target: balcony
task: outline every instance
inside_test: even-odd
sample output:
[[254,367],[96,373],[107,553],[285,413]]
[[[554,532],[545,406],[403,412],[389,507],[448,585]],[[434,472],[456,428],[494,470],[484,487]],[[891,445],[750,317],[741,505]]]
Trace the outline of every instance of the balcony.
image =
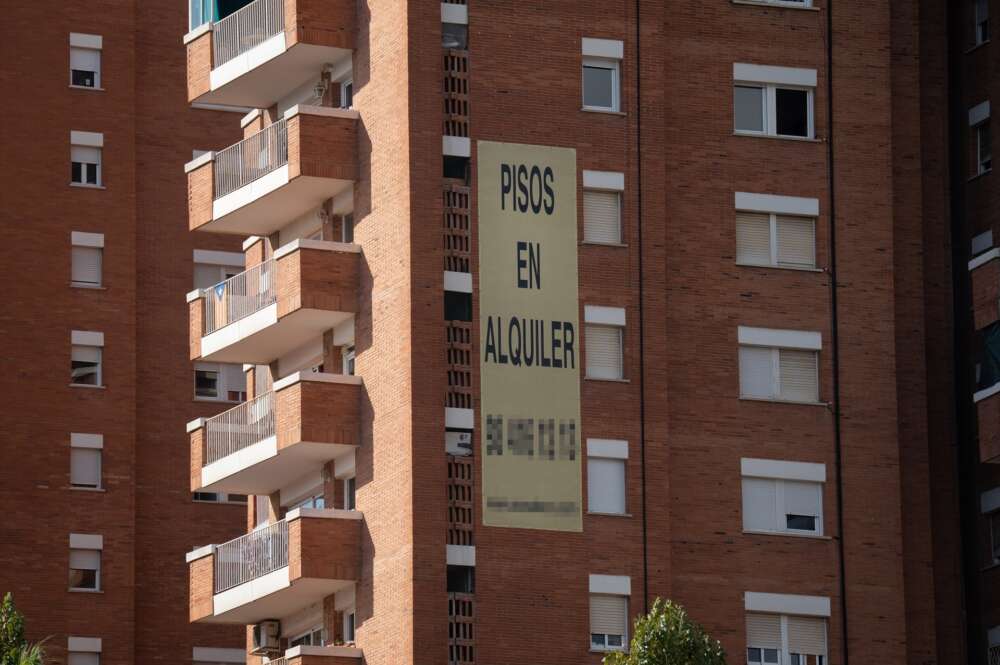
[[286,518],[221,545],[207,546],[188,553],[190,596],[190,621],[205,623],[252,624],[267,619],[282,619],[347,587],[358,580],[360,568],[361,515],[359,511],[303,509],[290,511]]
[[242,141],[221,151],[205,153],[187,164],[189,221],[189,229],[228,234],[268,236],[304,214],[314,210],[326,200],[351,190],[358,173],[356,127],[358,115],[354,110],[306,106],[294,106],[281,119]]
[[991,387],[976,392],[974,398],[977,407],[980,461],[984,463],[1000,463],[1000,382]]
[[352,0],[256,0],[218,21],[207,23],[186,34],[188,101],[266,109],[311,78],[318,78],[324,66],[349,59],[354,48],[355,4]]
[[360,251],[357,245],[313,240],[296,240],[276,251],[274,257],[209,289],[189,292],[190,358],[208,361],[267,364],[350,319],[357,313],[360,264]]
[[269,660],[267,665],[357,665],[357,659],[362,658],[363,654],[362,650],[356,647],[340,646],[296,646],[286,651],[283,657]]
[[969,264],[975,328],[981,330],[1000,318],[1000,258],[1000,249],[993,248],[971,260]]
[[361,378],[354,376],[300,372],[275,383],[273,390],[211,418],[192,421],[188,426],[191,443],[191,490],[196,491],[262,495],[270,495],[307,473],[355,450],[359,440]]

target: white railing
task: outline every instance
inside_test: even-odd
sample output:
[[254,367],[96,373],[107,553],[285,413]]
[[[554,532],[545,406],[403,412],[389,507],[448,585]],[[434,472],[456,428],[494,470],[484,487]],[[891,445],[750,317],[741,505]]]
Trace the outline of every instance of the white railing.
[[213,67],[217,68],[223,64],[261,44],[284,30],[285,25],[283,0],[256,0],[213,24]]
[[215,568],[214,593],[217,594],[265,575],[288,565],[288,523],[284,520],[257,530],[214,548],[214,564]]
[[286,164],[288,160],[287,122],[281,119],[249,137],[217,153],[214,159],[214,199],[218,199],[268,174]]
[[276,269],[274,260],[267,260],[204,291],[204,336],[253,314],[276,302],[276,290],[275,285]]
[[204,465],[210,464],[275,435],[274,392],[268,392],[224,412],[208,420],[205,426]]

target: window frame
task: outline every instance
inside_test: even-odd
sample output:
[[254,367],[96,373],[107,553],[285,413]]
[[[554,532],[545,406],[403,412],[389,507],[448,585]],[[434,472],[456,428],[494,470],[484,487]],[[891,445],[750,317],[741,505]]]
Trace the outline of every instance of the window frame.
[[351,475],[343,478],[343,500],[344,510],[356,510],[356,475]]
[[[621,60],[616,58],[609,58],[584,55],[581,62],[581,98],[582,110],[600,112],[621,113]],[[585,71],[588,68],[611,70],[612,105],[610,107],[587,105],[586,100],[586,86]]]
[[590,380],[620,382],[626,380],[626,374],[624,350],[624,336],[625,326],[611,324],[607,323],[584,322],[584,344],[587,344],[586,338],[587,338],[592,327],[611,329],[617,331],[618,341],[618,351],[620,371],[620,375],[616,378],[595,376],[591,374],[591,366],[586,354],[589,353],[589,345],[585,347],[584,359],[585,361],[585,378]]
[[[196,361],[192,369],[192,396],[195,401],[216,402],[234,404],[242,403],[247,400],[248,393],[246,389],[245,373],[241,371],[244,378],[242,390],[238,390],[239,386],[231,386],[228,378],[229,374],[225,370],[231,367],[237,367],[236,363],[228,363]],[[214,371],[217,376],[217,397],[212,397],[197,394],[197,382],[198,372]],[[231,392],[238,392],[238,399],[234,400],[228,397]]]
[[[804,654],[808,656],[816,656],[818,665],[824,665],[827,661],[829,653],[829,636],[830,618],[826,616],[819,616],[779,613],[774,614],[780,618],[781,646],[777,651],[777,665],[791,665],[793,655],[802,657],[803,654],[792,653],[789,644],[789,618],[797,617],[822,620],[824,624],[824,634],[825,654]],[[749,649],[761,649],[763,658],[764,647],[758,647],[750,644],[749,636],[747,636],[745,648],[747,653],[747,665],[755,665],[759,662],[763,665],[772,665],[771,661],[751,661],[749,655]],[[767,612],[749,611],[745,614],[770,614]],[[775,650],[771,647],[766,647],[767,650]]]
[[342,618],[343,640],[345,644],[354,644],[356,641],[356,607],[353,605],[348,608],[345,608],[342,613]]
[[[596,593],[590,592],[588,599],[588,613],[589,615],[589,604],[595,596],[601,596],[619,598],[624,600],[623,634],[621,635],[622,645],[607,645],[607,637],[612,634],[603,633],[594,633],[588,616],[588,629],[590,644],[590,650],[593,652],[610,653],[617,652],[628,652],[629,646],[629,613],[630,595],[607,593]],[[596,643],[594,639],[594,635],[601,635],[604,639],[604,645]]]
[[[94,90],[99,91],[103,90],[102,83],[102,70],[103,62],[102,53],[103,49],[99,48],[71,45],[70,46],[69,73],[69,84],[71,88],[87,90]],[[94,85],[90,86],[74,83],[73,78],[74,71],[89,71],[87,70],[75,70],[73,67],[73,60],[74,52],[89,52],[97,55],[97,69],[92,72],[94,77]]]
[[[71,444],[70,453],[70,487],[75,490],[103,490],[103,449],[99,448],[79,446],[75,446]],[[87,485],[77,484],[73,482],[73,460],[77,453],[83,453],[86,452],[96,454],[97,460],[97,473],[96,484],[92,485]]]
[[992,565],[1000,565],[1000,509],[987,514],[988,525],[990,533],[990,550]]
[[[789,404],[814,405],[823,405],[821,391],[821,377],[820,350],[815,349],[760,345],[756,344],[748,344],[740,343],[738,347],[738,360],[737,364],[740,369],[738,373],[739,385],[739,398],[743,400],[775,402]],[[808,401],[784,399],[781,396],[781,381],[780,358],[782,350],[805,352],[815,354],[816,389],[817,401]],[[742,371],[742,353],[744,349],[763,349],[771,351],[771,390],[769,396],[745,394],[743,390]]]
[[[990,119],[988,118],[974,126],[976,146],[976,158],[977,176],[986,174],[992,172],[992,135],[990,123]],[[984,146],[983,135],[986,134],[986,151],[984,151]]]
[[[812,480],[784,478],[777,478],[753,475],[741,475],[741,509],[742,529],[744,533],[794,536],[820,538],[824,537],[825,507],[825,483]],[[815,517],[815,529],[811,531],[799,529],[792,529],[787,527],[787,515],[796,513],[789,513],[789,506],[786,499],[785,486],[786,482],[808,484],[818,491],[818,513]],[[748,528],[747,523],[747,515],[744,509],[746,488],[746,484],[748,480],[769,482],[774,484],[774,529]]]
[[[349,77],[339,82],[339,88],[340,102],[339,107],[343,109],[353,109],[353,77]],[[350,101],[345,104],[345,100],[349,95]],[[348,88],[350,92],[348,94]]]
[[[815,87],[757,81],[747,81],[739,79],[733,81],[733,134],[744,136],[761,136],[784,139],[797,140],[815,140]],[[779,134],[777,130],[777,92],[778,89],[807,92],[807,136],[784,134]],[[764,126],[762,131],[740,129],[736,128],[736,100],[735,91],[738,87],[763,89],[762,100],[762,107]]]
[[[624,244],[623,223],[623,191],[615,189],[583,186],[582,191],[583,215],[583,242],[587,244],[610,246],[621,246]],[[617,241],[605,241],[587,237],[586,206],[586,197],[588,193],[611,194],[615,196],[617,207]]]
[[74,570],[93,570],[95,582],[93,588],[87,587],[75,587],[69,584],[67,589],[71,592],[90,592],[88,593],[101,592],[103,589],[102,582],[103,554],[103,550],[97,548],[75,547],[70,547],[70,558],[71,560],[73,551],[90,552],[97,552],[97,567],[94,569],[81,569],[72,567],[72,562],[70,561],[68,569],[71,576]]
[[[747,210],[736,208],[736,213],[763,215],[769,216],[769,243],[770,263],[756,263],[739,260],[739,254],[738,233],[737,240],[736,265],[740,266],[773,268],[814,272],[819,271],[816,248],[817,242],[816,232],[818,219],[810,215],[792,214],[768,212],[757,210]],[[779,263],[778,217],[789,218],[795,218],[803,221],[807,220],[812,224],[813,236],[813,266],[805,266]]]
[[[587,459],[587,514],[606,516],[629,516],[628,495],[628,458],[623,458],[597,454],[591,454],[588,450]],[[594,493],[591,492],[590,483],[593,477],[590,465],[592,460],[603,462],[613,462],[621,465],[622,488],[623,492],[622,498],[622,512],[613,512],[594,510],[591,504]]]
[[[104,247],[78,244],[71,244],[71,278],[70,282],[72,287],[97,289],[104,286],[103,278],[104,276],[103,271],[104,259],[103,255],[104,251]],[[74,280],[73,275],[74,268],[78,251],[92,251],[97,253],[97,281],[93,282]]]
[[[989,2],[988,0],[973,0],[972,4],[973,34],[973,48],[983,45],[991,41]],[[980,16],[980,11],[984,9],[984,14]]]
[[[76,387],[80,386],[89,387],[104,387],[103,364],[103,346],[82,344],[71,344],[71,368],[70,385]],[[74,362],[73,357],[73,351],[78,348],[85,349],[95,349],[97,352],[97,361],[94,374],[96,375],[95,383],[85,383],[75,381],[72,364]]]

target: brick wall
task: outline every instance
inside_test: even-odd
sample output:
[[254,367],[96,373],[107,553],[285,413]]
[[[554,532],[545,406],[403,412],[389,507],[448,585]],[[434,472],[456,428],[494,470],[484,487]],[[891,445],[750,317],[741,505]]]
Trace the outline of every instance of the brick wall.
[[356,4],[350,0],[334,0],[330,2],[319,0],[284,0],[286,43],[288,48],[300,43],[350,49],[355,48]]
[[300,442],[322,442],[345,445],[358,445],[360,425],[359,412],[361,388],[357,385],[303,381],[276,392],[276,429],[279,449]]
[[291,580],[310,578],[341,580],[357,580],[360,576],[360,550],[361,520],[348,519],[301,518],[289,522],[289,576]]
[[212,69],[213,51],[213,32],[209,30],[186,45],[186,55],[187,65],[186,70],[187,98],[190,102],[210,91],[210,73]]
[[350,118],[337,118],[304,114],[300,114],[288,119],[288,159],[290,179],[303,175],[309,176],[347,180],[356,180],[358,175],[357,160],[357,121]]
[[346,252],[311,249],[300,249],[277,259],[277,280],[278,316],[282,317],[300,309],[319,309],[334,312],[356,312],[358,308],[358,295],[357,291],[359,262],[359,254],[355,252]]

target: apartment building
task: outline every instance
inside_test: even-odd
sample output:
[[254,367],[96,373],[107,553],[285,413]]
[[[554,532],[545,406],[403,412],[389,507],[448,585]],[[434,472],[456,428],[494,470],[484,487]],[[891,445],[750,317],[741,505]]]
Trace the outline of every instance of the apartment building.
[[45,639],[50,663],[125,665],[173,660],[208,663],[246,661],[240,629],[188,623],[183,553],[211,538],[238,535],[246,499],[194,494],[187,488],[188,452],[183,421],[216,414],[243,398],[241,366],[192,367],[183,337],[187,324],[187,307],[178,293],[217,282],[228,273],[244,270],[239,240],[203,234],[195,238],[184,229],[186,181],[181,168],[196,148],[239,138],[228,119],[242,114],[191,108],[185,100],[185,58],[180,46],[188,9],[176,3],[108,3],[64,2],[14,4],[4,7],[2,82],[9,100],[2,137],[4,189],[0,197],[0,218],[8,239],[3,254],[10,297],[2,315],[4,428],[8,435],[0,450],[0,502],[6,515],[0,530],[0,591],[12,591],[32,639]]
[[192,3],[185,43],[189,103],[250,107],[239,143],[221,143],[187,163],[189,228],[241,238],[247,271],[188,295],[192,361],[243,363],[249,400],[227,412],[190,421],[191,490],[251,495],[244,536],[214,539],[188,553],[191,621],[246,626],[249,663],[598,663],[606,652],[627,648],[631,621],[656,595],[678,600],[722,642],[734,663],[985,663],[986,649],[967,647],[957,455],[954,347],[948,93],[952,14],[935,3],[793,1],[500,3],[478,0],[426,4],[372,1],[256,0],[224,8]]

